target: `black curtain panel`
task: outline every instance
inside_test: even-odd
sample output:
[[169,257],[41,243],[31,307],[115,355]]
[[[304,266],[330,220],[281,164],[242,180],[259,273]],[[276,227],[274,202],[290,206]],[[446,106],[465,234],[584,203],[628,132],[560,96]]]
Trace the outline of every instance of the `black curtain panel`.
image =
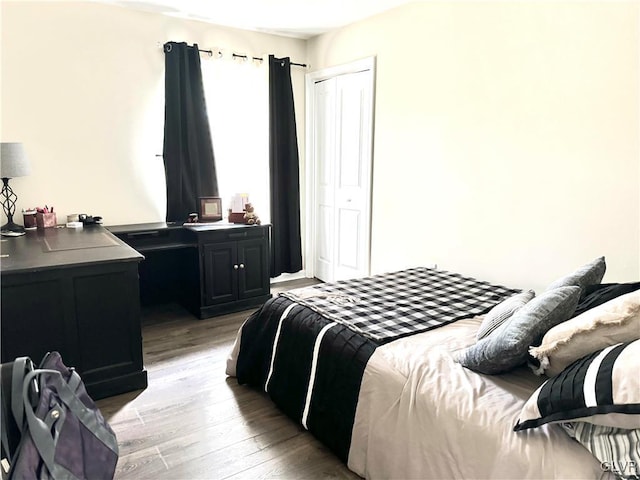
[[295,273],[302,269],[300,218],[299,161],[293,94],[291,79],[289,58],[276,58],[270,54],[269,64],[270,180],[271,219],[272,227],[271,250],[271,277],[275,277],[283,273]]
[[166,178],[167,204],[166,221],[184,222],[190,213],[198,211],[198,197],[207,196],[218,196],[218,188],[212,143],[203,86],[198,44],[189,47],[186,43],[169,42],[164,45],[165,59],[165,121],[163,154]]

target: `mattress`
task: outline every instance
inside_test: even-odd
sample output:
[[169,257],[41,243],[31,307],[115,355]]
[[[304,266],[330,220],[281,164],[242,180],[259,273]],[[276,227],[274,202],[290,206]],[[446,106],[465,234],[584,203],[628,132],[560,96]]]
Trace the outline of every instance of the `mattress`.
[[239,383],[265,390],[281,410],[316,436],[356,473],[367,478],[603,478],[603,468],[591,453],[565,433],[558,424],[520,432],[513,431],[520,410],[529,396],[544,381],[523,367],[504,375],[490,376],[469,371],[454,361],[455,352],[474,343],[481,316],[462,318],[426,331],[379,342],[309,306],[281,296],[271,300],[249,318],[240,329],[227,363],[227,374],[238,378]]

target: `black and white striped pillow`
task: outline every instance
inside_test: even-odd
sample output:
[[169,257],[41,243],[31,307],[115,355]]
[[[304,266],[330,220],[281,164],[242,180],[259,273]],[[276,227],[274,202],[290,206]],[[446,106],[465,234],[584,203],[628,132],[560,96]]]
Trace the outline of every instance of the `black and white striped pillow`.
[[526,402],[514,428],[515,431],[537,427],[546,423],[574,421],[584,421],[595,424],[628,429],[640,428],[640,340],[614,345],[588,355],[570,365],[558,375],[548,380],[537,389]]
[[640,476],[640,429],[625,429],[596,425],[586,422],[572,422],[560,424],[568,434],[591,452],[596,458],[600,460],[603,471],[611,471],[619,478],[637,480]]

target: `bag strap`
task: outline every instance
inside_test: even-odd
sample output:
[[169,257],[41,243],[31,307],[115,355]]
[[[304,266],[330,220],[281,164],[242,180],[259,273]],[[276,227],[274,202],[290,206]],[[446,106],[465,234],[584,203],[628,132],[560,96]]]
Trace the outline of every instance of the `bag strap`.
[[29,357],[19,357],[14,360],[12,372],[11,403],[12,412],[16,423],[21,434],[23,434],[24,428],[24,416],[23,387],[25,378],[29,372],[33,370],[33,363]]
[[2,392],[0,400],[2,404],[1,406],[2,410],[2,424],[0,430],[2,443],[0,461],[0,473],[3,480],[7,478],[10,467],[13,462],[13,455],[10,447],[8,435],[9,426],[8,422],[12,421],[9,418],[9,410],[6,399],[6,395]]
[[74,368],[70,368],[70,377],[67,383],[69,387],[72,392],[76,392],[76,391],[80,385],[81,381],[81,378]]
[[0,467],[3,479],[7,478],[19,444],[13,445],[9,438],[10,433],[13,438],[21,438],[24,434],[25,427],[24,406],[22,391],[25,377],[34,368],[33,363],[29,357],[18,357],[12,362],[2,364],[0,374],[2,385],[1,384],[2,422],[1,435],[2,455],[0,461]]
[[7,427],[6,429],[4,424],[1,430],[2,452],[2,459],[7,459],[9,463],[12,463],[12,455],[9,447],[9,443],[7,431]]
[[2,457],[0,461],[2,464],[2,479],[8,471],[5,467],[5,462],[11,463],[13,456],[11,446],[9,442],[9,436],[8,432],[10,428],[12,429],[14,421],[10,405],[11,393],[11,377],[13,364],[7,363],[0,365],[0,379],[1,383],[0,388],[0,403],[2,420],[0,429],[2,445]]

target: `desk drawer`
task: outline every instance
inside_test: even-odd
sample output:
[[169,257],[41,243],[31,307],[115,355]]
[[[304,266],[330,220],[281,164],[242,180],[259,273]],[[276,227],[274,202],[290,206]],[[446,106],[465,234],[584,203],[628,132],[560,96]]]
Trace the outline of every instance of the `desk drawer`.
[[256,226],[250,226],[252,227],[214,230],[201,231],[197,232],[198,238],[201,243],[205,243],[229,241],[234,241],[248,239],[262,238],[267,237],[268,227]]

